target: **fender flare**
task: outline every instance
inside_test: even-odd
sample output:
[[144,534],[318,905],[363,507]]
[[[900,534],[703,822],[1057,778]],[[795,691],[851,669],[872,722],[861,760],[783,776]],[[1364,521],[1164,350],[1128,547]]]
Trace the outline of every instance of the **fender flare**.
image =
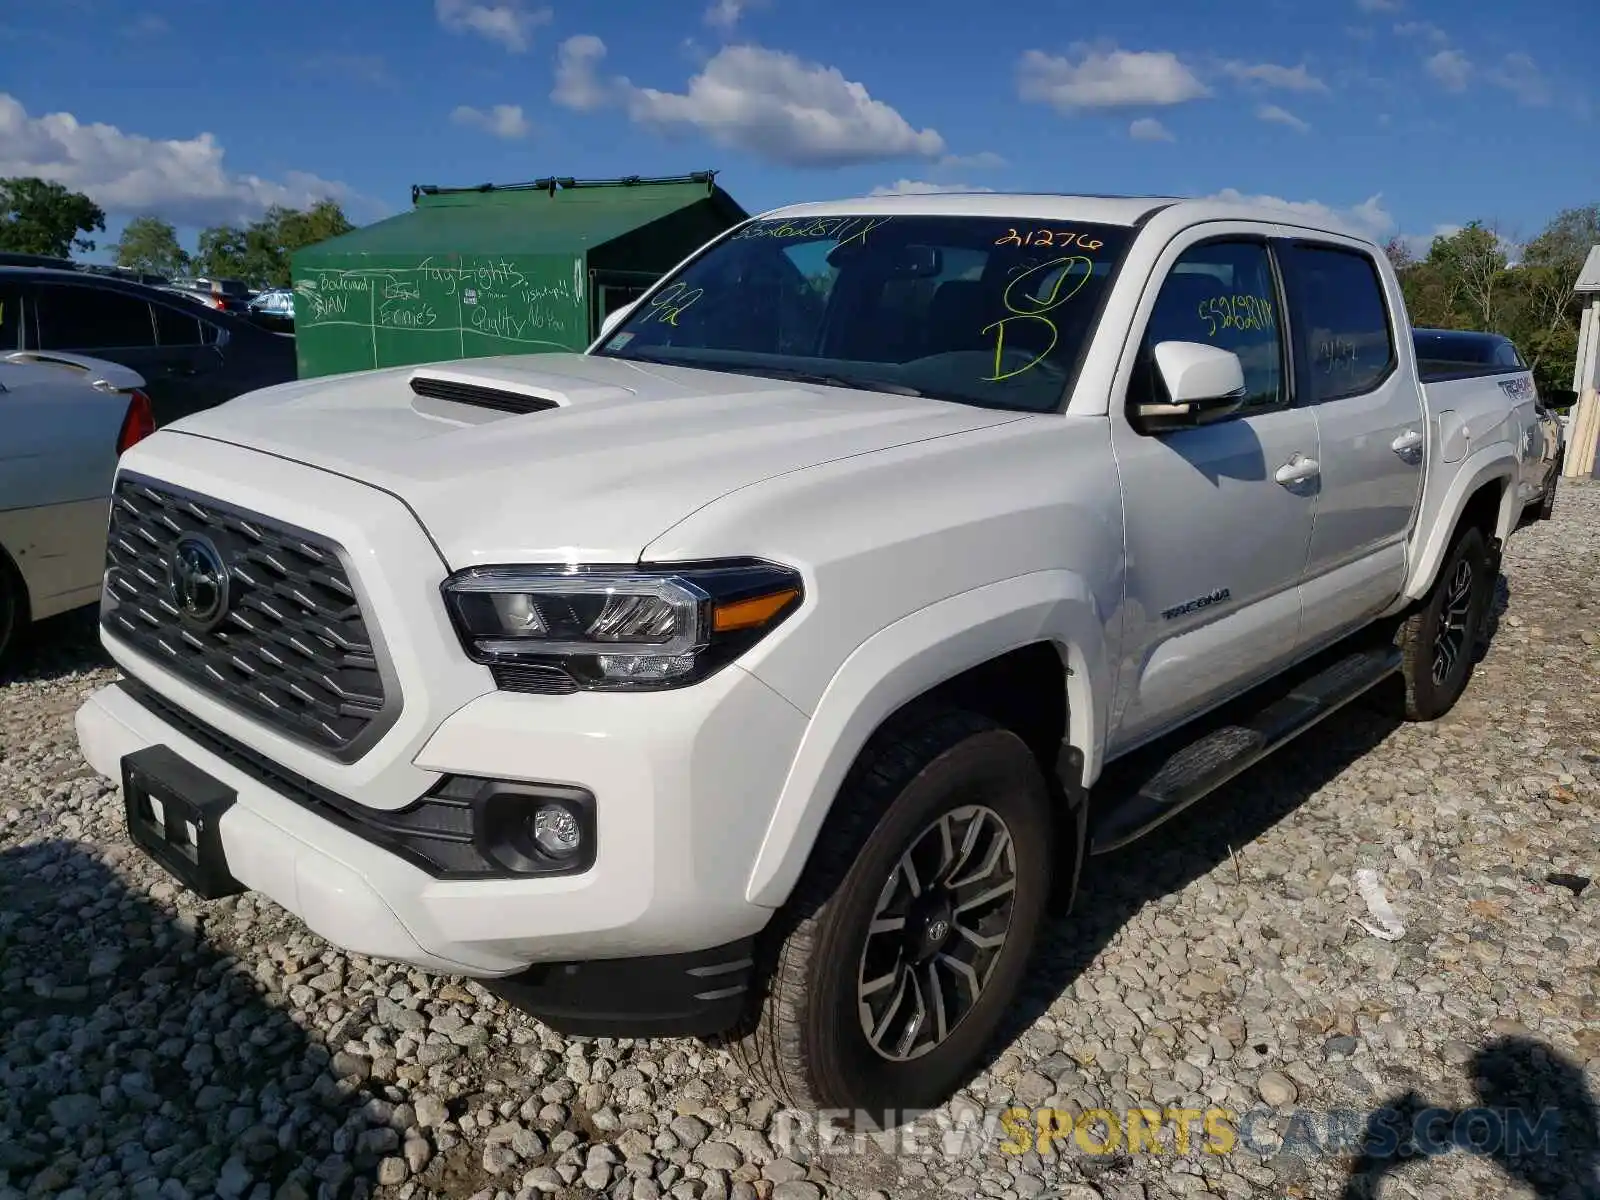
[[831,679],[811,717],[770,818],[748,880],[746,900],[773,909],[784,903],[797,881],[846,774],[871,735],[897,710],[937,685],[1002,654],[1045,640],[1057,645],[1067,669],[1069,741],[1084,754],[1083,778],[1087,783],[1097,774],[1106,725],[1110,673],[1103,619],[1088,581],[1069,571],[1041,571],[955,595],[910,614],[873,635],[854,650]]
[[1426,596],[1443,562],[1469,498],[1485,485],[1498,479],[1506,481],[1494,534],[1503,539],[1509,535],[1516,518],[1515,482],[1518,468],[1517,460],[1505,444],[1496,444],[1469,456],[1456,472],[1439,506],[1440,519],[1433,521],[1418,549],[1408,585],[1404,593],[1406,600],[1419,600]]

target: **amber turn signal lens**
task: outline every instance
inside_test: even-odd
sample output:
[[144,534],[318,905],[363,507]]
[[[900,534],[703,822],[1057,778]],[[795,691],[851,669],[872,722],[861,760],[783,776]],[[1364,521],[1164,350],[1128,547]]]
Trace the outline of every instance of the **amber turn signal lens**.
[[790,588],[766,595],[734,602],[715,605],[713,617],[713,631],[726,632],[762,627],[781,611],[799,594],[798,589]]

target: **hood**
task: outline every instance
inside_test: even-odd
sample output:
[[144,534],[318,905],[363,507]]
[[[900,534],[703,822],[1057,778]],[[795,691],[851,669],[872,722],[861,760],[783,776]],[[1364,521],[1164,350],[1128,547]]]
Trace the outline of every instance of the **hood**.
[[265,389],[176,422],[168,431],[229,442],[344,475],[390,492],[409,504],[453,568],[496,562],[634,562],[646,545],[691,513],[730,492],[781,474],[844,458],[1020,419],[1020,415],[939,401],[575,354],[478,359],[321,378]]

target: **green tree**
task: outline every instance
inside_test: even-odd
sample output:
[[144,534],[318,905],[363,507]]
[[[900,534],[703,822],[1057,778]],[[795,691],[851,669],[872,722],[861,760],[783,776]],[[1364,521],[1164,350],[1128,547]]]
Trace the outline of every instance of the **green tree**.
[[193,260],[194,269],[202,276],[214,278],[245,278],[245,264],[248,248],[245,231],[232,226],[207,227],[199,234],[196,254]]
[[132,219],[125,228],[115,248],[117,265],[139,271],[171,276],[181,274],[188,268],[189,256],[180,245],[174,226],[154,216],[142,216]]
[[196,263],[202,275],[240,279],[257,286],[288,286],[291,281],[291,257],[294,251],[355,229],[336,202],[323,199],[305,211],[276,205],[268,209],[262,218],[244,227],[220,226],[202,231]]
[[60,184],[32,177],[0,178],[0,250],[65,258],[75,249],[86,252],[95,250],[95,241],[79,235],[105,230],[104,211],[85,195],[70,190]]
[[1471,329],[1496,330],[1497,301],[1503,304],[1508,260],[1503,240],[1497,230],[1474,220],[1452,235],[1435,237],[1424,264],[1436,271],[1446,291],[1452,313],[1468,322]]
[[1514,337],[1531,363],[1542,387],[1569,388],[1577,347],[1577,334],[1581,308],[1574,288],[1591,246],[1600,245],[1600,203],[1562,211],[1525,247],[1522,264],[1516,274],[1524,304],[1523,319]]

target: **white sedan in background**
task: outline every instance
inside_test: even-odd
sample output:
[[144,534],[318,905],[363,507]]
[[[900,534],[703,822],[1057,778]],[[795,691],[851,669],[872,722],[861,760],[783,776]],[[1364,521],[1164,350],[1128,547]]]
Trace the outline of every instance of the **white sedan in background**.
[[22,352],[0,355],[0,663],[23,645],[32,622],[96,601],[103,577],[108,506],[116,463],[121,453],[156,428],[141,375],[129,368],[96,359],[53,352]]

